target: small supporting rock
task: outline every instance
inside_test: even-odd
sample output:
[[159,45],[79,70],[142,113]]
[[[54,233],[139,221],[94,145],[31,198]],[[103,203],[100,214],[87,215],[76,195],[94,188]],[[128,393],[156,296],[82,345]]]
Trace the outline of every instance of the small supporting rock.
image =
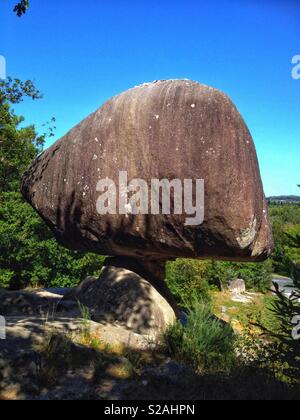
[[176,318],[181,315],[174,299],[164,281],[165,263],[144,263],[133,258],[109,258],[105,263],[99,278],[88,278],[63,299],[59,309],[64,310],[64,304],[71,300],[79,302],[89,310],[92,320],[110,326],[120,326],[125,328],[130,332],[141,337],[146,336],[152,339],[157,338],[164,332],[169,325],[175,322]]
[[124,268],[133,272],[137,274],[148,281],[161,295],[169,304],[173,309],[178,319],[182,316],[181,311],[178,306],[174,297],[168,287],[165,281],[166,277],[166,261],[160,260],[155,260],[139,259],[124,257],[113,257],[106,259],[105,266],[112,266],[120,268]]

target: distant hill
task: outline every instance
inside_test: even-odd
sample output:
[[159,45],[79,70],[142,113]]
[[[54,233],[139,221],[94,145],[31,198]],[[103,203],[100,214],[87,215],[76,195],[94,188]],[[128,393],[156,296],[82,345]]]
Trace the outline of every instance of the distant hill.
[[296,203],[300,204],[300,197],[298,196],[290,195],[284,196],[272,196],[267,198],[268,202],[271,203],[283,203],[281,204],[288,203]]

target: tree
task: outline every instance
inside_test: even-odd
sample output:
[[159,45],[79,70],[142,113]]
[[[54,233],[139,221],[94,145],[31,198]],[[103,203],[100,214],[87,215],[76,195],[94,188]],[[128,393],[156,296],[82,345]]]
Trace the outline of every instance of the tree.
[[[96,255],[72,252],[58,245],[49,229],[33,209],[23,199],[19,191],[20,178],[34,158],[42,151],[46,135],[39,135],[34,126],[23,127],[24,118],[16,115],[12,107],[27,97],[36,100],[42,97],[31,81],[22,82],[18,79],[9,78],[5,81],[0,82],[0,287],[4,287],[16,289],[28,286],[74,286],[88,275],[97,274],[102,267],[104,258]],[[51,126],[49,135],[53,135]]]
[[5,81],[0,81],[0,88],[0,160],[1,164],[0,169],[0,192],[17,191],[19,187],[20,178],[30,163],[42,149],[44,143],[45,137],[37,134],[34,126],[20,127],[25,118],[17,116],[11,106],[19,103],[26,97],[36,100],[41,98],[40,92],[36,89],[31,81],[27,81],[23,83],[18,79],[13,79],[9,78]]
[[295,321],[298,325],[300,321],[300,265],[299,260],[294,259],[294,255],[299,255],[300,245],[300,235],[286,234],[290,244],[290,252],[288,257],[291,275],[294,281],[294,289],[290,296],[288,297],[280,290],[278,285],[275,285],[277,299],[273,306],[272,311],[278,320],[279,327],[273,331],[267,331],[268,335],[277,342],[276,350],[274,356],[284,367],[284,373],[293,380],[300,381],[300,340],[297,334],[295,334]]
[[102,267],[104,258],[93,254],[87,254],[72,252],[58,245],[51,232],[35,211],[23,200],[20,193],[16,192],[0,193],[0,287],[19,289],[29,286],[36,287],[42,286],[49,287],[71,287],[76,285],[88,275],[97,275]]
[[19,17],[20,17],[25,14],[29,7],[30,6],[29,1],[30,0],[21,0],[20,2],[16,4],[13,10],[17,15]]

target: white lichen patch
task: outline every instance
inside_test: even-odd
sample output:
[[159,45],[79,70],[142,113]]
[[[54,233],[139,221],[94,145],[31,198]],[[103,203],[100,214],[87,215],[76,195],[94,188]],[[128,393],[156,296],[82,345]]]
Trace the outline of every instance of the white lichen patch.
[[156,81],[152,81],[154,82],[147,82],[140,85],[138,85],[134,86],[134,89],[146,87],[150,86],[156,83]]
[[216,150],[215,149],[211,147],[212,148],[210,148],[206,151],[206,155],[207,154],[212,156],[216,154]]
[[125,205],[125,209],[127,214],[131,214],[132,212],[132,207],[130,203],[129,203]]
[[254,217],[248,228],[245,229],[241,231],[240,236],[236,238],[237,241],[241,249],[244,249],[250,246],[253,242],[255,238],[257,233],[256,229],[257,225],[257,219]]

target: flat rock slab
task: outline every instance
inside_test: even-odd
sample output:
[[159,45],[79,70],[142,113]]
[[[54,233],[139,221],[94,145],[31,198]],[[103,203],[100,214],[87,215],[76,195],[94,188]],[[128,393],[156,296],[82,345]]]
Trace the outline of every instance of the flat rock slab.
[[231,297],[231,300],[234,302],[248,304],[246,303],[251,303],[253,300],[253,296],[249,295],[250,294],[233,293]]
[[25,315],[29,316],[38,315],[43,315],[48,316],[56,311],[57,306],[69,289],[61,289],[55,288],[53,289],[29,289],[18,291],[12,291],[0,290],[0,314],[3,316],[12,316]]
[[[6,340],[0,340],[0,355],[10,358],[14,358],[21,351],[32,349],[32,347],[39,344],[45,340],[50,333],[64,333],[75,338],[79,335],[86,324],[86,320],[63,317],[58,317],[48,320],[36,317],[31,318],[17,317],[6,317]],[[90,332],[100,340],[110,345],[122,345],[137,349],[146,349],[154,346],[152,338],[145,335],[137,334],[119,325],[114,325],[89,321]]]
[[[51,400],[60,399],[78,399],[78,397],[100,399],[103,393],[110,394],[117,380],[110,377],[96,385],[94,381],[95,368],[97,361],[97,350],[76,344],[78,339],[87,327],[86,320],[63,317],[49,319],[34,317],[30,318],[22,317],[6,317],[6,340],[0,340],[0,400],[31,399]],[[57,384],[48,383],[44,386],[42,376],[45,368],[44,361],[45,354],[40,351],[47,345],[48,350],[51,337],[59,337],[59,334],[72,344],[77,353],[77,358],[83,362],[79,366],[75,365],[62,372],[57,379]],[[91,321],[88,325],[92,337],[99,339],[101,343],[120,348],[120,344],[140,352],[146,350],[153,349],[154,344],[148,337],[136,334],[118,325],[108,325],[96,323]]]

